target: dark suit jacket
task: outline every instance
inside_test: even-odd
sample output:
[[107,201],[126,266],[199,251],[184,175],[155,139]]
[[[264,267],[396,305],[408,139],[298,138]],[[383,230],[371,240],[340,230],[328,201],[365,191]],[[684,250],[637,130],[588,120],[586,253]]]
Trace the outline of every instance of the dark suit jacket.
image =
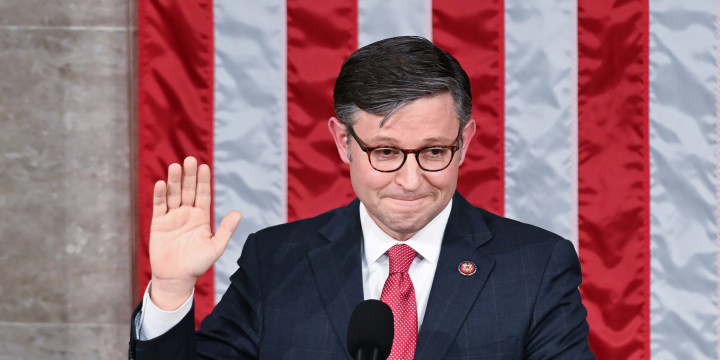
[[[595,359],[588,345],[588,325],[578,289],[581,279],[578,258],[570,242],[539,228],[500,217],[473,206],[456,193],[445,233],[425,316],[419,332],[415,359]],[[189,359],[200,358],[223,359],[350,359],[346,349],[347,328],[352,311],[364,298],[361,269],[361,231],[357,199],[349,205],[315,217],[269,228],[249,236],[239,262],[240,269],[231,277],[231,285],[215,309],[202,323],[200,330],[194,334],[192,310],[178,325],[159,337],[148,341],[136,341],[134,323],[129,353],[138,359]],[[477,271],[473,276],[463,276],[458,269],[459,264],[466,261],[476,263]]]

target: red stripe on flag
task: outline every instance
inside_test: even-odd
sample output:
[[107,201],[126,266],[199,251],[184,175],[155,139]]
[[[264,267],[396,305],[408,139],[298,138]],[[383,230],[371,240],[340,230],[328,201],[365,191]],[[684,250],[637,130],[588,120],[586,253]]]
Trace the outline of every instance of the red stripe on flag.
[[455,56],[470,77],[473,99],[473,117],[477,123],[477,131],[460,171],[458,189],[469,201],[490,211],[502,215],[504,211],[504,40],[504,1],[475,1],[450,0],[433,2],[433,39],[435,44]]
[[[152,214],[152,194],[155,181],[167,178],[167,166],[173,162],[180,162],[187,155],[195,156],[199,162],[208,164],[212,169],[213,151],[213,38],[212,0],[173,1],[167,0],[154,0],[138,2],[138,210],[139,234],[138,255],[138,293],[141,297],[151,276],[148,248],[150,225]],[[195,293],[196,324],[210,312],[214,305],[213,274],[212,269],[197,281]]]
[[584,280],[581,290],[589,313],[591,347],[599,359],[650,359],[649,330],[649,169],[648,106],[648,0],[630,0],[616,6],[611,2],[580,0],[578,13],[579,71],[578,97],[579,103],[578,153],[579,161],[579,244]]
[[287,0],[287,50],[288,152],[288,221],[309,217],[345,204],[355,197],[349,179],[349,170],[347,166],[341,166],[338,153],[328,130],[327,120],[334,115],[332,92],[341,64],[357,47],[357,4],[355,0]]

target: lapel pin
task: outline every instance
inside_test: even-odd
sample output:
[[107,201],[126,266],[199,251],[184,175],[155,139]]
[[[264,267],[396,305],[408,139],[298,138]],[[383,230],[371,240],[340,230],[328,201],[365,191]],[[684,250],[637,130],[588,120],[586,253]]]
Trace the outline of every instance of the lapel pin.
[[464,261],[458,266],[458,270],[462,275],[466,276],[470,276],[475,274],[476,270],[476,266],[473,262],[469,261]]

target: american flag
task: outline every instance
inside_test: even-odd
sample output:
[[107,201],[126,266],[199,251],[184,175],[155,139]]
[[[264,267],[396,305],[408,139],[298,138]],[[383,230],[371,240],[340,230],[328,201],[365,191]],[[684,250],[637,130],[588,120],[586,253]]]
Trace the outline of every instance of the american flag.
[[478,131],[461,170],[458,190],[474,204],[501,215],[547,228],[574,242],[584,271],[581,292],[589,313],[590,343],[599,359],[719,359],[718,183],[718,2],[706,0],[537,0],[437,1],[383,0],[147,0],[138,2],[138,219],[137,290],[142,295],[150,275],[147,249],[153,182],[165,178],[167,165],[191,154],[212,167],[214,178],[214,222],[234,208],[245,215],[225,254],[199,283],[196,292],[197,320],[207,314],[225,291],[247,234],[268,226],[310,216],[348,203],[353,197],[346,166],[341,163],[327,128],[327,119],[334,115],[331,91],[342,61],[358,47],[395,35],[422,35],[455,56],[470,75]]

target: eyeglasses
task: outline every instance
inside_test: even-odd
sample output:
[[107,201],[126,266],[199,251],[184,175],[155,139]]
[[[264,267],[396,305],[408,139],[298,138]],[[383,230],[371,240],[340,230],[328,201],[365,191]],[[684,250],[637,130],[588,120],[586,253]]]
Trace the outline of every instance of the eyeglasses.
[[402,149],[390,146],[372,147],[367,147],[356,135],[352,127],[347,127],[348,131],[358,144],[363,152],[367,153],[369,162],[374,169],[381,172],[393,172],[398,170],[404,165],[408,154],[414,154],[419,167],[426,171],[435,172],[443,170],[449,166],[453,158],[454,154],[460,147],[457,145],[444,146],[446,145],[431,146],[418,149]]

